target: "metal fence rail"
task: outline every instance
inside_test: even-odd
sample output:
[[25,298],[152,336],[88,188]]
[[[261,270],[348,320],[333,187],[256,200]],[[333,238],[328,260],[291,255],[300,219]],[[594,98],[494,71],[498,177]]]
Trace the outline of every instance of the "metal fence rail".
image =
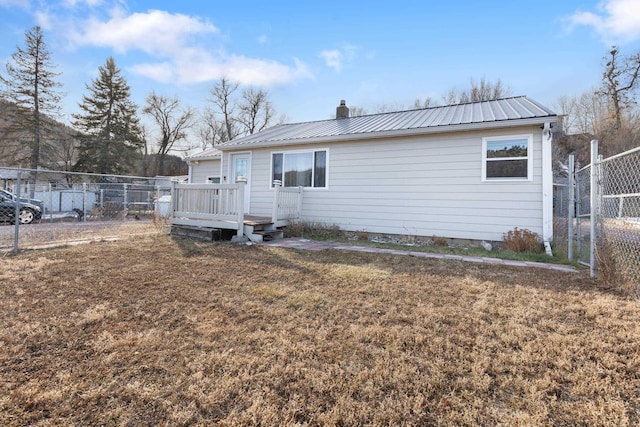
[[[170,193],[171,184],[169,178],[153,178],[75,173],[69,172],[5,168],[0,168],[0,251],[5,252],[84,240],[106,239],[128,235],[156,233],[162,229],[161,208],[159,198]],[[21,201],[16,208],[16,199]]]

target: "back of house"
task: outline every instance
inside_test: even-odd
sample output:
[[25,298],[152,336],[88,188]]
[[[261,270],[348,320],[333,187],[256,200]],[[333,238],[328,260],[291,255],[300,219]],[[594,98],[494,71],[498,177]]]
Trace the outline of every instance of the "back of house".
[[[344,101],[337,107],[336,119],[279,125],[217,146],[221,153],[218,173],[222,183],[234,183],[238,177],[246,181],[244,207],[247,214],[269,217],[273,210],[274,187],[280,183],[285,187],[303,187],[300,221],[337,225],[340,229],[387,235],[416,236],[493,241],[500,241],[505,233],[515,228],[532,230],[547,241],[552,240],[552,175],[551,160],[552,128],[558,120],[555,113],[526,96],[389,113],[350,117]],[[208,175],[194,167],[194,175]]]

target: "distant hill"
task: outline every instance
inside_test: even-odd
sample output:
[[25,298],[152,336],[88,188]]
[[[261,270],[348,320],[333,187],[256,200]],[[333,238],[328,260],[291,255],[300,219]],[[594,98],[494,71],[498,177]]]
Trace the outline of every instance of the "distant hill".
[[[17,118],[18,109],[15,104],[0,99],[0,166],[11,167],[29,167],[30,150],[28,143],[32,138],[29,133],[28,129],[21,128]],[[45,118],[44,122],[40,156],[40,167],[55,170],[70,170],[76,160],[78,141],[75,137],[76,133],[71,127],[50,118]]]
[[[69,171],[74,170],[74,166],[77,160],[79,141],[77,137],[78,133],[70,127],[53,119],[46,118],[40,156],[40,167],[45,169]],[[17,112],[16,105],[0,99],[0,167],[16,167],[29,168],[30,149],[28,143],[32,137],[27,130],[19,128],[19,124],[16,118]],[[130,171],[130,175],[153,176],[157,175],[158,159],[158,154],[141,155],[134,170]],[[164,162],[165,166],[164,175],[183,175],[188,173],[188,167],[185,161],[176,155],[167,155]]]

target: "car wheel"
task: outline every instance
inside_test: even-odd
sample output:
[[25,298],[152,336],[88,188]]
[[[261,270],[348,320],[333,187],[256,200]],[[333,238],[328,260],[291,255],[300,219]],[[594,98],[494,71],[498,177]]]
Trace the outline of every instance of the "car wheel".
[[35,214],[32,209],[26,208],[24,208],[20,210],[19,215],[19,220],[20,224],[28,224],[32,223],[35,218]]

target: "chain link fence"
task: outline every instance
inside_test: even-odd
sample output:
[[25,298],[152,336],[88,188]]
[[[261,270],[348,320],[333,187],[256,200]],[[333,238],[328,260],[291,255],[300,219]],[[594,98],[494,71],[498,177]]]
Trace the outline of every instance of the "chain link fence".
[[[152,178],[7,168],[0,168],[0,251],[4,252],[91,240],[106,240],[120,237],[161,232],[170,203],[165,196],[170,195],[172,181],[166,177]],[[19,197],[20,205],[16,210],[16,201]]]
[[555,246],[572,261],[576,261],[590,267],[592,275],[597,275],[601,280],[621,288],[636,298],[640,298],[640,147],[605,159],[598,155],[598,141],[592,141],[592,164],[574,171],[573,158],[569,158],[568,177],[566,182],[557,183],[554,194],[554,227]]
[[596,252],[599,264],[599,269],[614,281],[626,287],[636,297],[640,297],[640,147],[599,161],[597,165],[598,170],[599,198],[599,206],[597,232],[599,237]]

